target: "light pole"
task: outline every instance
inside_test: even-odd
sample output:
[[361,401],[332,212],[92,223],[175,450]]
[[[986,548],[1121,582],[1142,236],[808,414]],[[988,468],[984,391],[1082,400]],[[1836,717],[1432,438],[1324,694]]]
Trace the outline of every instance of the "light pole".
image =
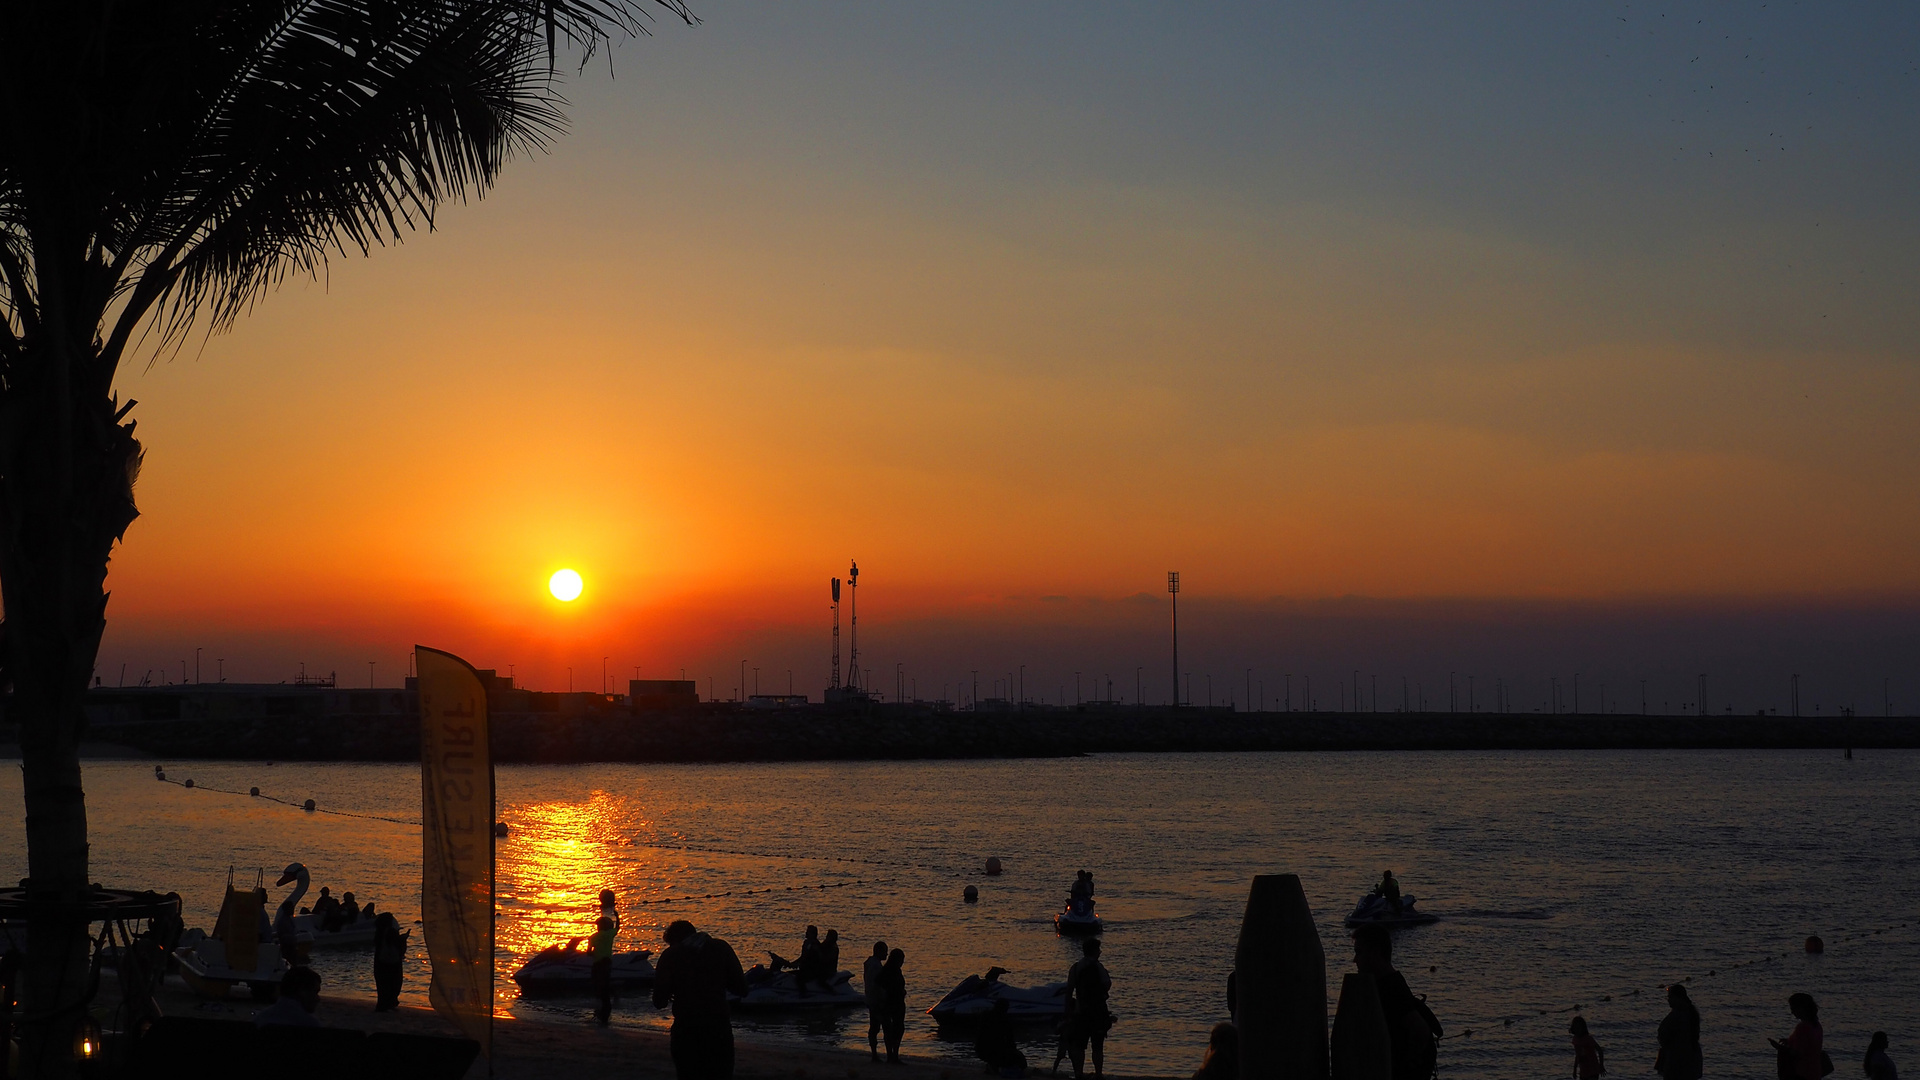
[[[375,661],[369,660],[369,689],[375,688]],[[196,680],[198,680],[198,674],[196,670]]]
[[224,658],[216,658],[217,668],[217,681],[223,683],[224,681]]
[[1171,598],[1171,622],[1172,656],[1176,706],[1180,705],[1180,668],[1178,658],[1177,599],[1180,588],[1180,573],[1169,571],[1167,577],[1167,590]]
[[609,657],[603,655],[603,677],[601,694],[604,695],[608,692],[608,665]]
[[202,651],[202,647],[196,647],[194,658],[194,681],[196,685],[201,683],[200,657]]

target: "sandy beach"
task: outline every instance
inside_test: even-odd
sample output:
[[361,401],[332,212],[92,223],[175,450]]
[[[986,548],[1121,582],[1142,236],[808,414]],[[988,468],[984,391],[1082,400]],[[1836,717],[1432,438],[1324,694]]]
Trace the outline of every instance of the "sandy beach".
[[[502,1016],[496,1019],[494,1060],[490,1074],[486,1058],[477,1059],[467,1075],[472,1080],[546,1080],[564,1068],[569,1080],[672,1080],[674,1073],[665,1033],[524,1020]],[[987,1075],[966,1062],[906,1055],[902,1065],[874,1064],[866,1054],[755,1042],[736,1036],[736,1076],[744,1078],[787,1078],[791,1080],[946,1080]],[[370,1001],[362,997],[324,996],[317,1016],[326,1027],[450,1036],[458,1034],[454,1027],[430,1010],[406,1007],[383,1013],[373,1011]],[[240,1020],[248,1019],[259,1006],[249,1000],[207,1001],[170,982],[157,998],[164,1014]]]

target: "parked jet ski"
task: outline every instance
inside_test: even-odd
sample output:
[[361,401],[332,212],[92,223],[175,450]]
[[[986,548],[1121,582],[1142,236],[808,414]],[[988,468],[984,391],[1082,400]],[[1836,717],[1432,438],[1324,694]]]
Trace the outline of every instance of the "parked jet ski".
[[941,1024],[962,1024],[984,1018],[999,1000],[1009,1002],[1008,1015],[1014,1021],[1058,1021],[1066,1015],[1068,1000],[1068,984],[1062,981],[1031,988],[1015,986],[999,981],[1006,969],[995,966],[983,976],[969,975],[926,1012]]
[[1404,894],[1400,899],[1400,910],[1395,913],[1389,899],[1375,891],[1362,898],[1352,913],[1345,918],[1345,925],[1350,928],[1373,925],[1395,928],[1429,924],[1439,921],[1439,916],[1415,910],[1416,897]]
[[[574,938],[564,946],[549,946],[533,956],[512,976],[524,997],[548,997],[592,993],[594,989],[591,976],[592,953],[579,949],[582,938]],[[650,949],[615,953],[610,964],[611,985],[617,990],[631,990],[651,987],[655,979],[655,970],[650,961]]]
[[797,973],[792,970],[775,972],[766,966],[757,964],[744,973],[749,991],[743,996],[729,996],[735,1010],[780,1010],[825,1008],[866,1005],[864,994],[851,985],[852,972],[844,970],[836,972],[831,980],[831,989],[822,986],[820,980],[809,980],[806,994],[800,994],[797,983]]

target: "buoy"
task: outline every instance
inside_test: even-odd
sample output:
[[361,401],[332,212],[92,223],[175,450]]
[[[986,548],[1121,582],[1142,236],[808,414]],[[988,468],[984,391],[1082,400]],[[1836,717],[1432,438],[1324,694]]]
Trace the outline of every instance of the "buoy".
[[190,778],[184,781],[183,786],[190,789],[194,787],[194,781]]
[[1002,872],[1002,867],[1001,860],[997,857],[990,857],[986,860],[985,867],[985,874],[988,876],[999,876]]
[[1822,954],[1824,951],[1824,942],[1819,936],[1815,935],[1806,938],[1804,946],[1806,954]]
[[309,799],[303,803],[303,809],[307,812],[313,812],[316,808],[315,800]]
[[492,832],[493,836],[503,838],[509,835],[509,829],[507,824],[503,822],[495,822],[492,827]]
[[166,778],[163,768],[159,766],[154,766],[155,779],[164,781]]
[[249,795],[253,797],[258,797],[260,794],[260,789],[256,786],[252,786],[249,791]]
[[978,900],[978,890],[976,886],[969,884],[963,889],[963,898],[966,903],[976,903]]

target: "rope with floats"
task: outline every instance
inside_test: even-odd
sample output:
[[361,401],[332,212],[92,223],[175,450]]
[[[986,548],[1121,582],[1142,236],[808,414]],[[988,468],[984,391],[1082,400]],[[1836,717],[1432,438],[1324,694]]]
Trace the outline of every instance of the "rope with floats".
[[309,813],[320,813],[336,816],[378,821],[419,828],[421,822],[371,814],[320,807],[312,797],[299,804],[264,793],[256,785],[247,791],[216,788],[198,784],[191,778],[183,780],[174,780],[166,776],[162,767],[155,766],[155,779],[186,789],[206,791],[265,800]]
[[[673,842],[647,841],[629,838],[621,841],[630,846],[700,854],[716,854],[790,861],[806,861],[928,871],[956,876],[980,876],[984,871],[963,869],[944,864],[883,860],[862,857],[782,853]],[[295,802],[264,793],[257,785],[245,791],[213,787],[197,783],[194,779],[176,780],[168,777],[161,766],[155,766],[155,779],[184,788],[261,799],[306,812],[373,820],[418,828],[420,821],[323,807],[313,799]],[[501,829],[497,835],[506,835]]]
[[[1471,1038],[1477,1033],[1482,1035],[1506,1033],[1516,1025],[1546,1017],[1582,1013],[1589,1003],[1577,1003],[1555,1008],[1542,1008],[1502,1017],[1442,1037],[1441,1041]],[[1795,955],[1792,951],[1757,956],[1722,968],[1712,969],[1700,976],[1688,975],[1672,983],[1663,983],[1653,987],[1641,987],[1588,999],[1591,1004],[1607,1003],[1638,997],[1645,989],[1660,991],[1671,985],[1689,985],[1700,979],[1715,978],[1740,970],[1785,959]],[[1844,929],[1830,932],[1837,935],[1829,939],[1817,935],[1808,939],[1804,951],[1813,954],[1823,953],[1828,945],[1846,945],[1913,926],[1914,922],[1910,920],[1874,928],[1848,932]]]

